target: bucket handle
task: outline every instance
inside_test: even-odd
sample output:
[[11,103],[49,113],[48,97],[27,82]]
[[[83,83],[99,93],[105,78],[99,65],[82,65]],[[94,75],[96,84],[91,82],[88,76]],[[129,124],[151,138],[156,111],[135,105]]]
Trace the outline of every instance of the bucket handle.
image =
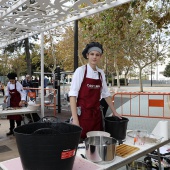
[[58,120],[60,119],[54,116],[46,116],[42,118],[37,122],[42,123],[59,123],[62,121]]
[[43,134],[62,134],[60,132],[54,129],[50,128],[43,128],[39,129],[35,131],[34,131],[33,135],[36,134],[34,135],[40,134],[38,135]]

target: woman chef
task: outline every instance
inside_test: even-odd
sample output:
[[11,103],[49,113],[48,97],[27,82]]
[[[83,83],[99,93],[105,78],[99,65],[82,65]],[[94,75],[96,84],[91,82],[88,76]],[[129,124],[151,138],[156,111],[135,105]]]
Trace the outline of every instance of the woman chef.
[[[18,76],[14,73],[9,73],[7,76],[9,80],[8,85],[7,83],[6,95],[5,93],[4,103],[8,102],[7,101],[7,97],[9,100],[9,104],[10,102],[9,106],[12,107],[19,107],[26,103],[25,102],[26,95],[23,89],[23,87],[20,82],[14,79]],[[10,127],[10,131],[5,135],[9,136],[7,135],[11,135],[13,134],[13,130],[15,127],[15,122],[16,120],[17,127],[21,125],[21,121],[22,119],[21,115],[10,115],[6,117],[9,119]]]
[[88,64],[77,68],[73,76],[73,77],[69,93],[71,110],[72,114],[73,124],[80,126],[83,130],[82,131],[81,137],[82,139],[86,138],[86,133],[90,131],[103,130],[102,119],[102,114],[100,108],[100,97],[105,98],[105,99],[112,111],[114,116],[121,118],[113,106],[113,104],[111,100],[110,93],[109,93],[105,79],[105,75],[103,71],[96,66],[99,62],[101,58],[103,53],[103,49],[101,44],[97,42],[92,42],[88,44],[87,44],[85,49],[83,50],[82,54],[84,58],[88,60]]

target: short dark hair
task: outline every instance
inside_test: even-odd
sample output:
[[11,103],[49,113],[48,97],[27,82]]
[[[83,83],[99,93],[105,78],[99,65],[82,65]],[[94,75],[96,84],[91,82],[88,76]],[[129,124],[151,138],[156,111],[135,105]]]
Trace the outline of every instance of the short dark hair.
[[7,76],[9,80],[10,79],[14,79],[14,81],[17,76],[17,74],[13,72],[10,73],[9,72]]

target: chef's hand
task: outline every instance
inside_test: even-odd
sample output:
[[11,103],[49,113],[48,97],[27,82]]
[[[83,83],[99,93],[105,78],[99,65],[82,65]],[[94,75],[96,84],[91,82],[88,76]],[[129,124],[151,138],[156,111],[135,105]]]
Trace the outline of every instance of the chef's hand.
[[5,95],[4,100],[4,101],[2,102],[7,103],[7,97]]
[[80,126],[79,121],[78,119],[73,119],[73,122],[71,122],[75,125]]
[[23,100],[22,99],[19,103],[19,106],[23,106],[23,105],[27,104],[27,102]]
[[117,112],[115,112],[111,114],[113,115],[111,116],[115,116],[119,118],[119,119],[123,119],[122,118]]

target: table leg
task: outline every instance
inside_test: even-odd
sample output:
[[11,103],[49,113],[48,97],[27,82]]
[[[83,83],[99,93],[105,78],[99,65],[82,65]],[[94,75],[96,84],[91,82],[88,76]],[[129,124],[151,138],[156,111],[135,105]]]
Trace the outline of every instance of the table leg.
[[34,121],[32,114],[31,112],[30,114],[32,121],[33,123]]
[[159,147],[157,150],[158,154],[158,158],[159,168],[161,170],[161,159]]
[[26,124],[25,121],[25,114],[22,114],[24,115],[20,115],[22,116],[22,121],[24,122],[24,126]]

